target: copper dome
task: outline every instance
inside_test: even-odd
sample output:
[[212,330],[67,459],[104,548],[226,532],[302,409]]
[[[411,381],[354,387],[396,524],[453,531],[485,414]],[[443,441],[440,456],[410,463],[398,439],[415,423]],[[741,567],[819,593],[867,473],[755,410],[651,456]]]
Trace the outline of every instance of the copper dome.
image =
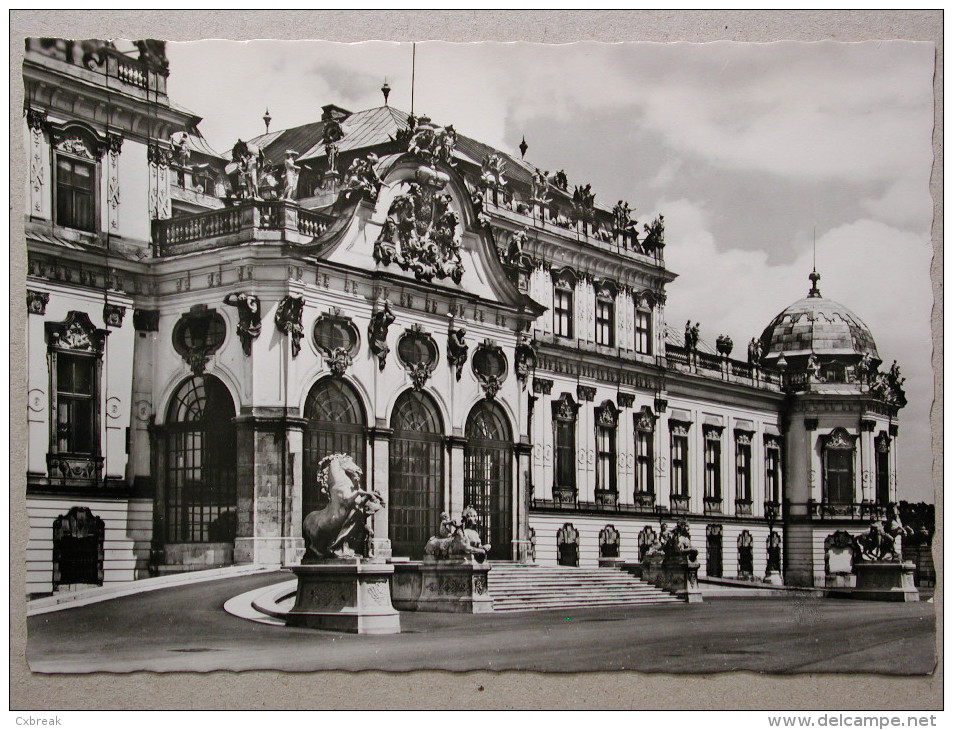
[[821,276],[816,271],[811,274],[812,288],[807,297],[795,302],[777,315],[765,329],[760,338],[763,358],[772,364],[783,354],[786,361],[790,363],[792,358],[808,357],[812,352],[819,356],[844,358],[845,362],[854,362],[869,354],[875,366],[881,362],[874,340],[868,327],[848,308],[832,300],[823,298],[816,285]]

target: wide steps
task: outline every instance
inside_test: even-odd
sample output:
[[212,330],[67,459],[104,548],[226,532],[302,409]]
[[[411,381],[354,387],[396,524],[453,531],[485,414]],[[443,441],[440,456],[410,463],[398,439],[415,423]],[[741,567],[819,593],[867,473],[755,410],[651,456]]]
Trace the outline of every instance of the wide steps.
[[553,610],[586,607],[633,606],[675,603],[681,603],[679,599],[630,574],[608,568],[593,569],[558,566],[536,566],[508,563],[493,563],[488,578],[495,611]]

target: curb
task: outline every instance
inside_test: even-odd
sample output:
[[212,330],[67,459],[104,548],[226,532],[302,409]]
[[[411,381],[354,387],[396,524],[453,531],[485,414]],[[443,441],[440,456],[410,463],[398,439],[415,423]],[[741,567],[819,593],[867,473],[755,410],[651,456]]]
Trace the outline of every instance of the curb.
[[35,599],[27,603],[26,616],[33,616],[72,608],[156,590],[255,574],[278,571],[277,566],[245,565],[190,572],[167,576],[144,579],[127,583],[93,588],[66,594]]

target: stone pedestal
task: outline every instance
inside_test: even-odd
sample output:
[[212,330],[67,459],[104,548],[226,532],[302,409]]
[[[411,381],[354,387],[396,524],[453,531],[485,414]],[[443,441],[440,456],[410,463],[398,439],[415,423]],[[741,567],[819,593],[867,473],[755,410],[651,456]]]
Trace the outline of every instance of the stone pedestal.
[[676,555],[669,557],[659,556],[648,558],[642,563],[642,578],[659,588],[667,591],[689,603],[696,603],[704,601],[698,583],[698,575],[699,563],[695,560],[690,560],[687,555]]
[[463,613],[481,613],[493,611],[493,602],[488,589],[488,574],[491,566],[484,564],[478,564],[466,561],[425,561],[419,565],[420,583],[420,591],[416,601],[416,611]]
[[420,568],[422,564],[418,561],[407,561],[405,562],[394,562],[392,566],[394,570],[391,594],[393,607],[401,611],[417,611],[417,601],[421,593],[421,575]]
[[288,625],[361,634],[388,634],[400,632],[399,614],[391,604],[390,581],[394,572],[393,566],[383,563],[363,562],[359,559],[344,559],[291,567],[298,580],[295,604],[287,617]]
[[914,584],[914,564],[910,562],[858,562],[855,567],[857,577],[856,586],[849,594],[853,599],[906,602],[919,602],[919,594]]
[[784,584],[783,577],[780,572],[776,571],[768,571],[763,580],[765,584],[773,585],[777,585],[779,586]]

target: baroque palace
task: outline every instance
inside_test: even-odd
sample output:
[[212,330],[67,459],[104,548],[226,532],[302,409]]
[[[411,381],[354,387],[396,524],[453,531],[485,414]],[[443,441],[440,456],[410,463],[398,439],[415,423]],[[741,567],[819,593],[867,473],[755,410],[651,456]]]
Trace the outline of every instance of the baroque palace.
[[727,336],[713,347],[698,338],[698,326],[666,326],[666,287],[677,276],[665,266],[664,218],[637,226],[626,203],[602,207],[592,190],[421,117],[385,105],[357,113],[329,104],[314,123],[238,142],[224,154],[210,148],[198,130],[200,119],[168,99],[165,43],[149,40],[124,53],[109,42],[28,39],[24,64],[28,278],[28,592],[32,595],[233,564],[292,565],[303,557],[302,519],[321,502],[315,467],[325,455],[347,451],[363,467],[365,482],[387,502],[372,522],[378,555],[418,559],[441,517],[474,505],[493,560],[595,566],[601,556],[638,560],[665,522],[687,521],[705,575],[823,586],[839,572],[843,535],[860,535],[896,496],[897,413],[905,403],[897,365],[885,371],[870,330],[847,308],[823,297],[815,271],[807,295],[770,320],[739,361]]

